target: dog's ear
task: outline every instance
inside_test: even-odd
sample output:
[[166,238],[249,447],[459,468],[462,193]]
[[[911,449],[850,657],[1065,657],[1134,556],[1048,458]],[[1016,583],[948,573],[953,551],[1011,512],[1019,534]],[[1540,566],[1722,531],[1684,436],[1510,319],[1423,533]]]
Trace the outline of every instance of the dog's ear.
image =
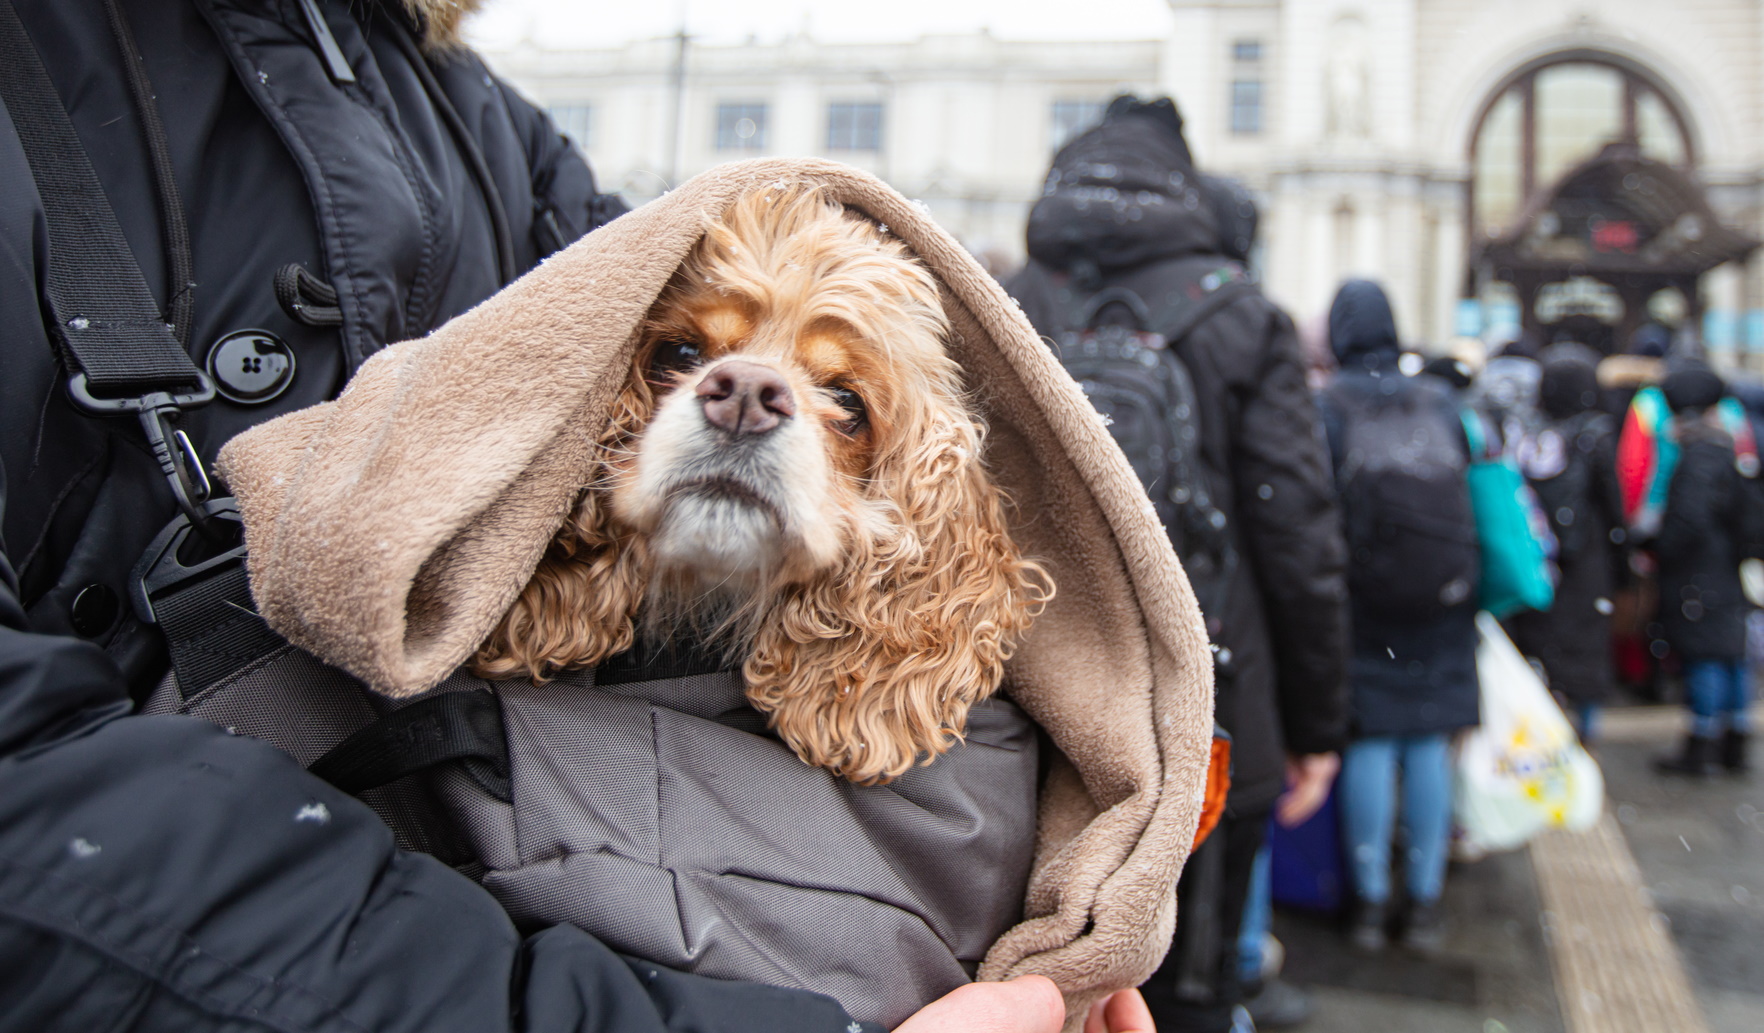
[[495,679],[524,676],[539,682],[565,669],[590,666],[630,648],[634,640],[633,619],[645,592],[640,543],[616,539],[607,527],[602,492],[590,489],[571,518],[555,536],[526,587],[473,659],[472,669],[480,678]]
[[771,716],[773,730],[803,759],[864,785],[885,782],[947,750],[962,735],[970,706],[995,692],[1014,644],[1052,594],[1052,582],[1040,565],[1025,559],[1007,530],[1005,500],[980,463],[981,429],[956,407],[907,432],[902,447],[882,456],[871,483],[897,510],[897,529],[853,549],[850,570],[789,594],[762,624],[745,669],[750,701]]

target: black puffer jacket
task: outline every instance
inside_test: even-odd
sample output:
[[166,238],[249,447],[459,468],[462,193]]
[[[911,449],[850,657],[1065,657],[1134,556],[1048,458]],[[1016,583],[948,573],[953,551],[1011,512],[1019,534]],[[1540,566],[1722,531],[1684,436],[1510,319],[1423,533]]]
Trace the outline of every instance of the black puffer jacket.
[[[125,615],[130,567],[176,509],[134,421],[90,419],[70,406],[42,304],[50,256],[44,212],[9,112],[0,106],[0,714],[0,1030],[405,1030],[435,1033],[495,1030],[847,1030],[851,1020],[827,997],[680,975],[618,957],[580,931],[560,927],[524,940],[487,893],[431,858],[399,852],[379,819],[272,748],[191,718],[130,717],[129,688],[149,688],[166,670],[156,632]],[[155,89],[195,257],[191,354],[200,365],[211,343],[233,329],[267,329],[292,348],[296,374],[281,396],[256,407],[217,400],[184,424],[205,458],[244,427],[329,398],[367,357],[391,341],[424,334],[622,208],[598,194],[587,166],[539,112],[514,95],[467,52],[425,61],[402,5],[299,0],[121,0]],[[167,264],[147,147],[101,0],[12,0],[90,157],[158,304],[167,304]],[[276,300],[275,274],[293,264],[335,287],[341,325],[299,319]],[[324,37],[333,37],[347,72],[325,58]],[[483,183],[468,168],[473,148],[485,161]]]
[[[1227,517],[1241,561],[1228,588],[1218,645],[1230,651],[1229,675],[1219,682],[1216,707],[1219,723],[1234,737],[1231,806],[1237,813],[1254,813],[1269,806],[1282,789],[1282,754],[1336,751],[1344,742],[1345,591],[1342,578],[1344,555],[1329,470],[1292,322],[1256,291],[1226,305],[1199,325],[1183,344],[1200,405],[1201,454],[1212,498]],[[1074,276],[1103,276],[1136,292],[1154,310],[1174,292],[1194,290],[1204,277],[1225,267],[1212,205],[1190,163],[1175,111],[1166,101],[1151,105],[1117,104],[1099,126],[1071,142],[1057,155],[1027,229],[1031,263],[1006,285],[1041,334],[1056,337],[1068,312],[1061,296]]]
[[[1475,599],[1471,597],[1436,614],[1412,621],[1398,621],[1371,611],[1364,599],[1352,598],[1351,721],[1356,737],[1404,736],[1443,733],[1480,723],[1476,661]],[[1434,423],[1452,436],[1468,463],[1468,446],[1459,421],[1458,403],[1445,384],[1436,377],[1405,378],[1398,369],[1399,347],[1393,316],[1383,290],[1367,281],[1346,283],[1337,296],[1329,317],[1330,341],[1341,369],[1319,399],[1337,476],[1347,460],[1345,449],[1352,422],[1379,405],[1404,406],[1433,411]]]
[[1735,466],[1732,437],[1701,415],[1674,417],[1673,428],[1682,450],[1670,482],[1665,510],[1655,545],[1659,569],[1659,618],[1670,646],[1689,659],[1739,659],[1745,656],[1745,620],[1751,608],[1743,593],[1738,570],[1744,533],[1744,521],[1741,477]]

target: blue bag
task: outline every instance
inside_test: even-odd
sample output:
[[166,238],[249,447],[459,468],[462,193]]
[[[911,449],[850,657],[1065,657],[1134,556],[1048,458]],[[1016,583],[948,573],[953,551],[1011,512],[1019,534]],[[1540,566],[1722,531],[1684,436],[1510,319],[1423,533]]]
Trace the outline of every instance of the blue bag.
[[1481,556],[1479,595],[1480,607],[1500,619],[1524,609],[1547,610],[1553,604],[1554,574],[1546,544],[1554,539],[1530,488],[1515,465],[1503,455],[1490,453],[1480,417],[1472,412],[1464,412],[1463,421],[1472,456],[1467,475]]

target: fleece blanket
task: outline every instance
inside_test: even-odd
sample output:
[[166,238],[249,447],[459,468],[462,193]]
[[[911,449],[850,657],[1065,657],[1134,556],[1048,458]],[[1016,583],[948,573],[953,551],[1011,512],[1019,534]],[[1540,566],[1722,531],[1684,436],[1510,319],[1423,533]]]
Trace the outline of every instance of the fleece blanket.
[[1059,590],[1007,667],[1009,695],[1043,728],[1057,753],[1040,796],[1037,852],[1021,922],[995,941],[978,975],[988,981],[1042,973],[1066,993],[1072,1030],[1098,995],[1140,983],[1161,961],[1176,922],[1174,889],[1202,812],[1212,727],[1212,661],[1193,593],[1134,473],[1085,397],[997,283],[919,206],[867,173],[822,160],[757,160],[718,167],[581,240],[430,336],[389,347],[367,362],[337,400],[260,425],[226,445],[219,465],[244,514],[252,592],[264,619],[289,640],[394,698],[427,691],[468,660],[521,590],[584,483],[593,440],[626,376],[640,322],[711,220],[746,193],[775,184],[819,185],[830,197],[886,226],[936,274],[953,328],[949,345],[989,431],[986,464],[1015,502],[1014,533],[1026,553],[1046,563]]

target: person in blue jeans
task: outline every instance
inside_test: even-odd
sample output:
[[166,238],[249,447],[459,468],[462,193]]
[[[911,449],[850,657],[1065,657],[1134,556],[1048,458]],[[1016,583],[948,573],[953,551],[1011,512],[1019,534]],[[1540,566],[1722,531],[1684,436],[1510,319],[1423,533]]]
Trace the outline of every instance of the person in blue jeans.
[[[1441,733],[1365,738],[1352,743],[1344,755],[1340,784],[1342,825],[1350,862],[1350,874],[1357,898],[1368,904],[1384,904],[1391,899],[1391,847],[1395,820],[1400,812],[1404,833],[1404,874],[1410,910],[1404,933],[1404,945],[1427,954],[1439,948],[1442,930],[1436,914],[1445,874],[1452,809],[1452,791],[1449,734]],[[1383,946],[1383,929],[1357,926],[1353,930],[1355,946],[1374,949]]]
[[[1351,944],[1370,953],[1384,950],[1393,919],[1406,946],[1423,954],[1437,951],[1444,937],[1438,908],[1452,807],[1447,744],[1456,731],[1479,723],[1475,586],[1479,563],[1467,478],[1469,450],[1456,398],[1437,377],[1406,378],[1397,367],[1400,350],[1390,306],[1381,288],[1365,280],[1344,284],[1331,308],[1328,333],[1340,370],[1319,397],[1345,522],[1352,651],[1349,670],[1351,742],[1343,757],[1338,799],[1354,897],[1349,932]],[[1397,913],[1390,883],[1391,841],[1399,809],[1406,834],[1406,909]]]
[[1703,777],[1719,766],[1737,774],[1748,769],[1750,683],[1746,662],[1746,621],[1751,608],[1744,595],[1737,567],[1752,544],[1748,505],[1756,505],[1737,465],[1733,441],[1714,409],[1726,391],[1722,379],[1706,366],[1689,362],[1670,373],[1661,387],[1674,416],[1669,429],[1681,451],[1669,484],[1660,530],[1654,545],[1660,584],[1660,622],[1667,642],[1681,655],[1692,722],[1681,752],[1656,762],[1663,772]]

